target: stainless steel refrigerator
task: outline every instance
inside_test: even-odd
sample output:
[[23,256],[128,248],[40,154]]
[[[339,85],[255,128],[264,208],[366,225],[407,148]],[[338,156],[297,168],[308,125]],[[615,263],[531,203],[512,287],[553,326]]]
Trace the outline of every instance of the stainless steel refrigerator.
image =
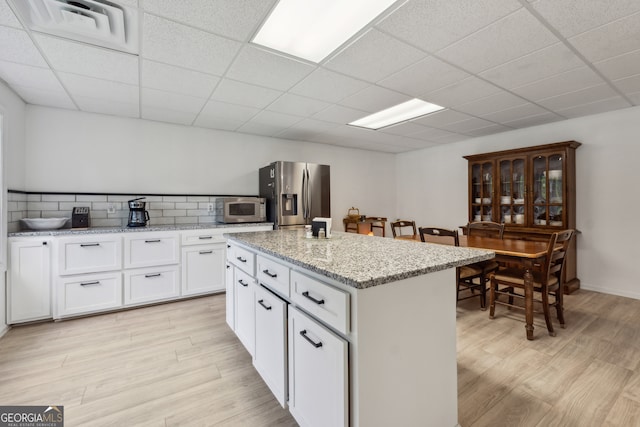
[[274,228],[301,226],[311,224],[312,219],[316,217],[331,217],[330,200],[330,166],[300,162],[277,161],[259,170],[259,196],[266,198],[267,222],[274,222]]

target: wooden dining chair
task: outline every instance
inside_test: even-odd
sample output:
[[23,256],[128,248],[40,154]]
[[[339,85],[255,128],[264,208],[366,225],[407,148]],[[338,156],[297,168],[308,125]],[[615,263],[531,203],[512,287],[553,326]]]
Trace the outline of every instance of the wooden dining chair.
[[[467,236],[479,236],[503,239],[504,231],[504,224],[488,221],[484,221],[480,222],[471,222],[466,225],[465,229]],[[490,274],[498,270],[501,266],[494,260],[486,260],[472,265],[483,268],[483,280],[488,283]]]
[[[564,289],[563,272],[567,251],[575,230],[567,230],[554,233],[550,237],[544,262],[537,271],[532,271],[534,292],[539,293],[541,298],[526,302],[525,295],[521,292],[517,292],[516,289],[524,290],[524,269],[510,268],[497,271],[490,276],[490,318],[494,318],[496,304],[523,309],[529,304],[536,302],[542,304],[545,320],[549,335],[555,336],[550,316],[550,307],[555,306],[559,323],[563,329],[565,325],[563,310],[563,293]],[[515,296],[524,302],[524,306],[512,303]],[[508,301],[499,301],[499,295],[505,295],[509,297]],[[550,303],[548,295],[554,296],[554,301]]]
[[[400,235],[409,235],[416,236],[418,235],[416,226],[415,221],[405,220],[398,220],[391,223],[391,229],[393,237],[395,238]],[[406,233],[410,228],[412,232],[411,234]]]
[[385,232],[387,219],[386,217],[366,217],[366,222],[370,222],[371,232],[371,233],[375,234],[375,230],[380,230],[381,234],[382,238],[383,237],[387,236]]
[[[456,297],[458,301],[476,297],[480,297],[481,308],[485,308],[486,304],[486,281],[485,281],[482,267],[473,265],[458,267],[456,269]],[[459,245],[459,237],[457,231],[447,229],[432,227],[419,227],[418,232],[422,242],[426,242]],[[471,292],[469,296],[459,297],[462,290],[479,290],[478,294]]]

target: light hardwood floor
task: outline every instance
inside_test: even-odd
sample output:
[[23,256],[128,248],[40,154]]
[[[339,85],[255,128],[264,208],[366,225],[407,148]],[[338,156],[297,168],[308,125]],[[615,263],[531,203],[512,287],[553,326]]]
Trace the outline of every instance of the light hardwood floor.
[[[202,425],[245,426],[296,426],[295,420],[278,404],[251,364],[251,358],[225,323],[224,294],[63,322],[37,324],[13,328],[0,341],[0,405],[64,405],[66,425],[153,426]],[[557,337],[548,337],[543,319],[536,316],[536,340],[526,341],[522,312],[497,306],[495,320],[478,309],[477,298],[461,302],[457,309],[458,331],[459,417],[462,427],[537,426],[640,426],[640,301],[581,290],[565,299],[567,329],[557,328]]]

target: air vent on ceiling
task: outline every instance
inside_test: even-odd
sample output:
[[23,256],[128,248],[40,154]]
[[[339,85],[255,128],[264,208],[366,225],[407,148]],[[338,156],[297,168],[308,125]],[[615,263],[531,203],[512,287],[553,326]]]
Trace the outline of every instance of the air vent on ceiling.
[[106,0],[13,0],[13,4],[24,20],[27,26],[33,30],[86,43],[132,53],[138,53],[137,11],[133,8],[129,8]]

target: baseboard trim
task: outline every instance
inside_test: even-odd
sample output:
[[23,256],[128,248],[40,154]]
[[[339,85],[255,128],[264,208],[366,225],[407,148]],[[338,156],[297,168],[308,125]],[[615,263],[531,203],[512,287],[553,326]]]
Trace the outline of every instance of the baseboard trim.
[[580,289],[592,291],[619,296],[640,300],[640,292],[636,292],[624,290],[617,289],[607,288],[596,286],[592,286],[582,281],[580,287]]

